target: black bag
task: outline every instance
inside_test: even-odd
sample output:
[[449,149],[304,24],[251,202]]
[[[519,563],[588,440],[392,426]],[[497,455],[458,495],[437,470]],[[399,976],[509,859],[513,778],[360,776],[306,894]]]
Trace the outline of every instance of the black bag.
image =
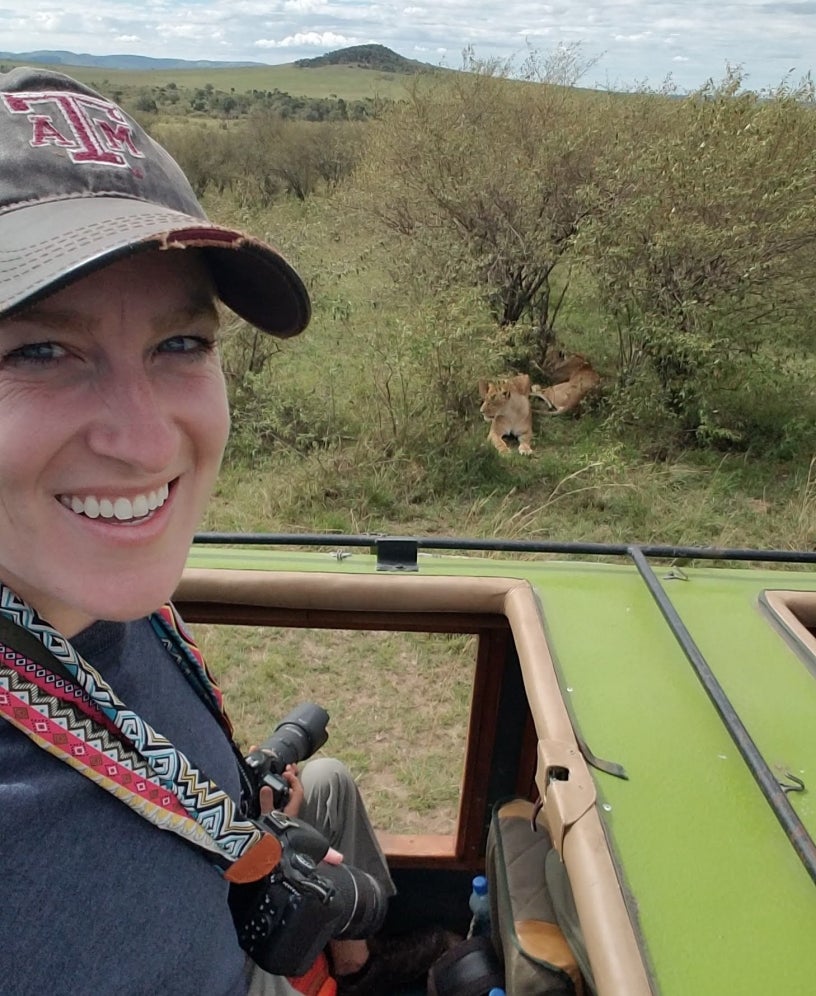
[[499,960],[490,938],[483,936],[476,936],[458,943],[438,959],[431,968],[428,978],[428,996],[488,996],[492,987],[504,987],[504,978]]

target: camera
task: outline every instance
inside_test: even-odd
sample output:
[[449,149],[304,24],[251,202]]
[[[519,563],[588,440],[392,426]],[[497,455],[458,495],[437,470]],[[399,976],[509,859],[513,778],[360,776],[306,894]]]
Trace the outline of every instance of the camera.
[[325,744],[328,738],[327,725],[330,714],[320,706],[309,702],[299,705],[281,720],[270,737],[244,759],[253,773],[259,789],[265,785],[272,789],[275,809],[283,809],[289,797],[289,785],[282,776],[287,765],[304,761]]
[[240,945],[263,970],[275,975],[297,976],[305,973],[329,941],[334,938],[354,939],[371,936],[382,926],[387,910],[387,898],[380,884],[368,873],[344,864],[336,865],[318,864],[328,849],[328,842],[318,831],[301,821],[274,810],[255,821],[260,828],[275,835],[282,845],[281,861],[272,872],[257,882],[230,885],[229,903]]
[[[279,811],[289,798],[289,787],[282,775],[287,765],[306,760],[326,742],[329,716],[325,709],[311,702],[298,705],[278,724],[271,736],[245,758],[257,788],[252,822],[262,831],[276,836],[282,847],[279,865],[256,882],[230,884],[229,903],[240,945],[262,969],[274,975],[296,976],[305,973],[331,938],[355,939],[371,936],[382,926],[387,910],[387,898],[379,882],[366,872],[345,864],[335,865],[321,864],[330,844],[320,832],[303,821]],[[275,810],[258,816],[257,792],[264,786],[272,787]]]

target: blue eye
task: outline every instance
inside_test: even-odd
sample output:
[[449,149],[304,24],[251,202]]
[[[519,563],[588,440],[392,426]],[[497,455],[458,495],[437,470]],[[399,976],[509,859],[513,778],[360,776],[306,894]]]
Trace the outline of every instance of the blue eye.
[[177,335],[162,341],[158,348],[158,352],[186,354],[204,354],[210,352],[215,346],[215,341],[205,337],[190,335]]
[[25,344],[12,350],[3,357],[3,363],[45,365],[53,363],[67,355],[66,350],[55,342],[45,341]]

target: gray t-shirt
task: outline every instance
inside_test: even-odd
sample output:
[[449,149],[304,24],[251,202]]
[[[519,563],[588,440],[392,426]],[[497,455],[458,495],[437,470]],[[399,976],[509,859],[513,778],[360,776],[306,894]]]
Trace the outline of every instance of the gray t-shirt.
[[[227,901],[227,885],[205,854],[168,831],[160,830],[90,780],[40,748],[0,717],[0,992],[5,996],[163,996],[245,996],[245,955],[238,946]],[[240,793],[237,763],[224,732],[163,649],[148,620],[129,624],[98,622],[73,639],[74,646],[102,674],[122,701],[165,736],[205,773],[237,801]]]

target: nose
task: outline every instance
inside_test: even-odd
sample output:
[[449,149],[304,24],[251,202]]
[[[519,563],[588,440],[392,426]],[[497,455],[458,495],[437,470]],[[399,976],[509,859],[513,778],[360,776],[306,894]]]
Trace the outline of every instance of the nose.
[[91,422],[87,434],[88,445],[94,453],[132,466],[144,472],[157,473],[167,469],[178,453],[180,429],[174,417],[174,396],[153,381],[142,365],[136,364],[112,372],[97,385],[99,407]]

